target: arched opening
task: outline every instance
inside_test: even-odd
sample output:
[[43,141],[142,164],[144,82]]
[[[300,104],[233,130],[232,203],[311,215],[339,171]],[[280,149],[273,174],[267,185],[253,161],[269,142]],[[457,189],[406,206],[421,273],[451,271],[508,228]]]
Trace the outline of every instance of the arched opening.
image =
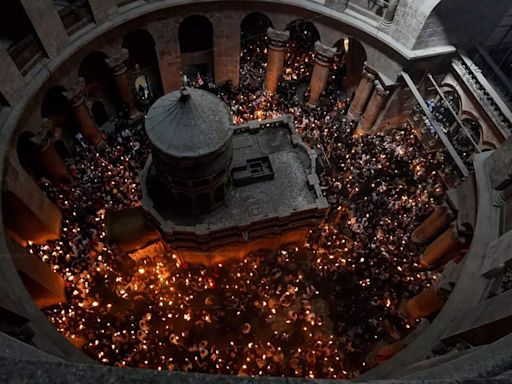
[[107,111],[110,120],[114,118],[116,114],[116,109],[121,111],[123,106],[119,96],[118,96],[112,71],[105,61],[108,57],[105,53],[96,51],[89,54],[83,59],[80,65],[78,75],[85,80],[87,100],[91,102],[101,101]]
[[[36,136],[34,133],[26,131],[21,134],[17,142],[17,153],[20,163],[23,168],[33,179],[37,181],[42,177],[46,177],[54,186],[58,187],[69,184],[71,180],[70,175],[61,155],[52,141],[48,141],[48,137]],[[59,140],[62,144],[60,147],[61,151],[65,150],[64,144]]]
[[122,47],[127,49],[129,52],[129,57],[127,65],[129,69],[134,69],[137,67],[142,69],[158,65],[158,59],[155,47],[155,42],[151,34],[147,30],[141,29],[137,29],[126,34],[123,39]]
[[54,127],[61,127],[65,132],[74,133],[77,129],[77,125],[72,105],[71,103],[65,95],[67,88],[57,85],[49,88],[41,104],[41,117],[49,120]]
[[179,26],[179,36],[180,52],[182,56],[183,73],[190,79],[194,79],[199,75],[213,80],[213,27],[210,21],[207,17],[199,15],[191,15],[184,19]]
[[292,22],[288,25],[286,29],[290,32],[290,44],[297,50],[301,52],[306,53],[313,51],[315,42],[320,40],[320,35],[317,29],[314,24],[308,21],[301,20],[297,20]]
[[240,83],[241,87],[252,92],[262,88],[265,74],[265,70],[264,63],[266,63],[267,33],[267,29],[272,26],[271,20],[263,14],[258,12],[253,12],[248,15],[242,20],[241,27],[241,47],[240,70]]
[[457,116],[459,115],[462,108],[462,104],[461,99],[457,91],[451,88],[447,88],[442,90],[445,100],[440,96],[436,97],[435,103],[433,110],[434,115],[436,118],[443,126],[448,132],[449,136],[455,136],[458,132],[452,132],[453,130],[458,131],[459,127],[456,118],[448,106],[448,103]]
[[[143,106],[150,103],[163,94],[163,91],[159,67],[158,56],[155,47],[155,42],[152,36],[147,30],[141,29],[137,29],[124,36],[122,46],[129,51],[128,69],[133,73],[132,79],[136,79],[135,83],[135,87],[137,91],[137,100],[139,109],[144,110]],[[140,85],[146,91],[141,93]]]
[[[345,55],[346,51],[345,46],[345,39],[340,39],[332,46],[336,49],[336,53],[331,71],[331,79],[328,83],[327,86],[335,91],[344,92],[344,80],[347,74],[347,66],[345,62]],[[349,94],[344,96],[350,96]]]
[[462,108],[462,102],[459,94],[454,88],[450,87],[449,88],[445,88],[443,91],[444,96],[450,104],[455,111],[457,115],[461,112]]
[[462,120],[462,121],[468,131],[476,143],[479,143],[481,138],[482,132],[482,127],[480,123],[477,120],[469,118],[466,118]]
[[25,131],[19,137],[16,145],[17,151],[17,155],[20,163],[24,170],[35,180],[39,179],[42,174],[42,170],[39,159],[39,155],[40,149],[35,140],[35,135],[33,132]]
[[293,92],[297,94],[299,100],[303,100],[314,65],[313,54],[314,56],[314,43],[320,40],[320,35],[313,23],[302,20],[297,20],[290,23],[286,29],[290,34],[287,53],[285,59],[284,80],[292,83],[290,89],[295,89]]
[[346,69],[345,88],[348,92],[352,93],[359,83],[361,79],[363,70],[367,59],[366,51],[363,45],[356,39],[351,37],[344,39],[343,44],[345,52],[344,57],[344,62]]
[[254,12],[249,14],[242,20],[241,25],[241,38],[242,42],[247,41],[253,40],[257,40],[261,38],[266,36],[267,29],[272,26],[271,20],[265,15],[258,12]]
[[462,121],[465,129],[462,128],[458,123],[454,123],[451,129],[448,133],[448,136],[454,147],[459,154],[464,160],[468,161],[473,153],[475,153],[475,149],[474,145],[471,140],[468,136],[468,132],[469,133],[474,142],[478,144],[480,141],[482,128],[479,122],[471,118],[464,118]]
[[104,124],[108,122],[108,115],[106,110],[102,102],[100,101],[96,101],[92,104],[91,109],[91,113],[95,120],[98,127],[100,127],[104,125]]

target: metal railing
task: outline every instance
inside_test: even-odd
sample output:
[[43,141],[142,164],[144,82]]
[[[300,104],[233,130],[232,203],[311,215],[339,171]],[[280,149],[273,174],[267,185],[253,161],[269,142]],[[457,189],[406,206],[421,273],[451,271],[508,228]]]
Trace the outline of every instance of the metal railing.
[[464,82],[467,85],[482,107],[487,113],[505,137],[512,135],[512,120],[507,117],[506,113],[510,114],[510,110],[501,102],[504,105],[499,106],[500,101],[496,100],[494,96],[489,91],[482,83],[475,72],[475,68],[471,68],[463,57],[452,60],[452,66]]

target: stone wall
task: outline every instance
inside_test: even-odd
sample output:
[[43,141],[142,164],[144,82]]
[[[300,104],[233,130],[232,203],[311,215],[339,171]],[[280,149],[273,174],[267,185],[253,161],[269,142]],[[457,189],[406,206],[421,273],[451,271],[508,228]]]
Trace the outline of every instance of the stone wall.
[[512,7],[512,3],[507,0],[493,0],[491,3],[483,1],[477,2],[470,0],[444,0],[439,3],[428,16],[414,45],[414,49],[419,49],[438,46],[445,44],[455,45],[458,47],[469,47],[476,44],[484,45],[499,24],[503,17]]

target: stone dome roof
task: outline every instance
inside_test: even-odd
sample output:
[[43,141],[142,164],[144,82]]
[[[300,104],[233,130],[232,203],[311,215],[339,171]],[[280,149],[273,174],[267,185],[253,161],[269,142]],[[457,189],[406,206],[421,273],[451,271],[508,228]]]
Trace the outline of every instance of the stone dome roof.
[[155,148],[170,156],[178,158],[190,158],[199,157],[216,151],[223,147],[230,139],[232,134],[232,115],[227,105],[214,95],[204,90],[187,88],[172,92],[162,97],[156,101],[147,114],[145,126],[150,141]]

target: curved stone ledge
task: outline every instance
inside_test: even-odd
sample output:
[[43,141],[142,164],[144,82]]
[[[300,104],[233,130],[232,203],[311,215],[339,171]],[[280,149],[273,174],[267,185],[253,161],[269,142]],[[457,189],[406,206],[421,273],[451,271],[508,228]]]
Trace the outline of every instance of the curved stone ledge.
[[490,244],[499,237],[499,208],[494,205],[493,194],[488,175],[490,170],[486,160],[490,158],[491,152],[477,154],[474,159],[474,166],[477,186],[478,206],[478,213],[473,240],[469,249],[461,264],[460,276],[455,287],[449,297],[442,310],[431,324],[406,348],[386,363],[360,376],[359,380],[369,380],[394,377],[398,377],[411,365],[423,361],[435,346],[443,337],[448,328],[453,327],[461,312],[469,309],[481,300],[483,294],[491,282],[483,277],[481,269],[486,251]]

